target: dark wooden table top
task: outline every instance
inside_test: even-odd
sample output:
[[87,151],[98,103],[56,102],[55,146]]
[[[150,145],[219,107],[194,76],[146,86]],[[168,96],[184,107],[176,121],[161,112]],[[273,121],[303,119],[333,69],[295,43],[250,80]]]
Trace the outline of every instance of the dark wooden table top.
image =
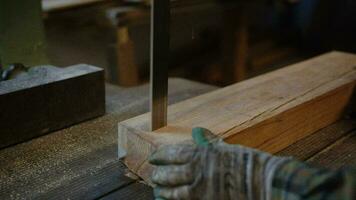
[[[117,122],[124,120],[148,111],[148,86],[144,86],[128,89],[107,85],[107,112],[105,116],[46,135],[15,146],[0,150],[0,199],[118,199],[122,200],[131,199],[144,200],[142,199],[153,199],[152,188],[126,176],[127,170],[123,164],[117,158]],[[277,154],[285,156],[291,156],[318,166],[334,168],[345,166],[356,166],[356,119],[343,119],[338,122],[288,147]],[[214,87],[180,79],[171,79],[169,89],[170,103],[180,101],[215,89]]]
[[[0,199],[95,199],[119,192],[123,199],[139,199],[152,198],[152,192],[149,187],[125,176],[127,170],[117,157],[117,123],[124,120],[149,111],[149,90],[148,85],[131,88],[121,88],[107,84],[106,89],[106,114],[101,117],[76,125],[67,128],[23,143],[0,150]],[[181,79],[170,79],[169,86],[169,102],[173,103],[214,90],[215,87]],[[137,198],[129,195],[138,195]]]

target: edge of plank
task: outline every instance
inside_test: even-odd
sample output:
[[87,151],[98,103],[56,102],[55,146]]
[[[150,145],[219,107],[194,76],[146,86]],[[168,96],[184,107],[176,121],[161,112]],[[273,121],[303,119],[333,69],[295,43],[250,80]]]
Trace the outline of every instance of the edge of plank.
[[[269,141],[270,149],[264,145],[252,147],[259,148],[274,153],[326,126],[338,119],[341,115],[353,93],[356,81],[356,55],[339,52],[331,52],[288,67],[277,70],[224,88],[175,104],[169,107],[169,121],[180,117],[178,113],[179,109],[183,108],[189,111],[198,106],[215,104],[214,100],[219,99],[219,95],[227,96],[233,93],[246,92],[252,87],[258,85],[262,85],[267,81],[280,78],[286,75],[294,75],[305,69],[308,72],[310,66],[317,65],[320,71],[320,65],[324,66],[336,60],[347,66],[350,70],[329,79],[316,87],[309,90],[302,94],[290,95],[285,101],[285,103],[278,102],[275,107],[271,106],[266,110],[257,110],[262,113],[255,116],[247,116],[244,122],[235,124],[227,130],[215,133],[223,137],[227,142],[234,143],[246,140],[245,135],[251,138],[250,133],[254,132],[254,138],[256,138],[254,127],[258,127],[262,131],[260,134],[270,133],[274,127],[273,123],[277,124],[276,127],[280,126],[282,118],[291,115],[287,120],[291,121],[298,116],[299,109],[308,109],[302,112],[311,113],[310,117],[306,119],[298,119],[307,121],[311,118],[323,121],[315,126],[313,120],[310,121],[308,126],[298,128],[305,128],[302,133],[297,133],[290,137],[282,134]],[[131,170],[139,175],[149,182],[148,178],[153,167],[146,162],[148,157],[158,146],[179,143],[191,142],[191,127],[182,127],[169,125],[154,132],[149,132],[149,113],[119,123],[119,146],[127,150],[127,159],[125,159],[125,163]],[[283,139],[284,136],[288,140],[284,145],[280,143],[278,148],[272,143]],[[297,130],[298,126],[294,127],[285,127],[285,132]],[[325,106],[318,106],[321,101],[326,101]],[[328,105],[332,107],[330,112],[321,112],[328,109]],[[334,67],[335,63],[331,63],[329,67]],[[334,104],[339,103],[340,106],[332,106]],[[333,115],[326,118],[328,113]],[[242,142],[242,144],[249,146],[251,145]],[[261,129],[261,125],[268,128]],[[198,112],[197,117],[202,113]],[[349,63],[355,63],[354,66]]]

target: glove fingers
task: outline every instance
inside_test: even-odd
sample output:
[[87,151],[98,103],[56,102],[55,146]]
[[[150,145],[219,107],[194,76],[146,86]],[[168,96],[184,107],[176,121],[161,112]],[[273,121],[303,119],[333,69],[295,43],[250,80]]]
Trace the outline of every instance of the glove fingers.
[[189,184],[193,183],[194,179],[193,173],[191,169],[190,165],[172,165],[170,166],[158,166],[153,172],[151,177],[151,181],[156,184],[158,185],[165,186],[177,186]]
[[150,156],[149,161],[151,164],[156,165],[164,165],[181,164],[185,164],[189,162],[192,158],[196,149],[193,145],[185,145],[180,144],[182,145],[175,145],[165,146],[159,149],[154,153]]
[[155,198],[163,198],[169,200],[187,200],[192,199],[190,196],[190,186],[182,186],[178,187],[172,187],[174,188],[166,187],[158,187],[154,189],[154,192]]

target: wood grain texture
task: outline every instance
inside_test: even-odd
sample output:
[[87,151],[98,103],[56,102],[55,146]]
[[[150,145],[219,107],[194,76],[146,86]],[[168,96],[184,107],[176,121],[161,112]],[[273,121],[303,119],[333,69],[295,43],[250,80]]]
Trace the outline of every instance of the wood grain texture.
[[324,167],[334,169],[339,169],[343,167],[356,167],[356,131],[353,131],[347,135],[333,143],[333,144],[318,153],[306,161],[316,166]]
[[120,189],[109,194],[99,199],[104,200],[118,200],[116,199],[125,200],[134,200],[132,199],[139,200],[143,200],[154,199],[153,192],[152,188],[148,187],[148,186],[141,183],[135,182],[137,183],[132,184],[128,186],[124,189]]
[[311,158],[316,155],[321,151],[326,148],[327,148],[338,140],[349,134],[351,132],[356,130],[356,119],[343,119],[329,126],[318,131],[311,135],[300,140],[284,149],[275,155],[282,156],[290,156],[301,161],[305,161]]
[[[125,176],[127,169],[117,157],[117,123],[149,111],[149,88],[148,84],[137,87],[123,88],[106,84],[106,114],[101,117],[78,124],[65,129],[48,134],[17,145],[0,150],[0,199],[80,199],[97,199],[134,183],[134,181]],[[211,91],[217,88],[207,85],[182,79],[170,78],[169,83],[169,103],[172,104]],[[126,192],[135,191],[129,187]],[[145,191],[151,189],[147,185]],[[142,185],[140,190],[145,189]]]
[[277,152],[336,121],[340,118],[353,93],[356,77],[356,56],[351,54],[336,52],[331,52],[315,58],[236,84],[227,87],[174,105],[169,107],[168,118],[168,126],[153,132],[149,132],[149,114],[142,115],[123,122],[119,123],[118,141],[120,149],[126,150],[127,155],[124,163],[133,171],[145,179],[150,175],[151,167],[146,161],[148,156],[159,146],[164,145],[187,142],[191,141],[191,129],[198,126],[208,128],[229,143],[236,143],[256,148],[273,153]]

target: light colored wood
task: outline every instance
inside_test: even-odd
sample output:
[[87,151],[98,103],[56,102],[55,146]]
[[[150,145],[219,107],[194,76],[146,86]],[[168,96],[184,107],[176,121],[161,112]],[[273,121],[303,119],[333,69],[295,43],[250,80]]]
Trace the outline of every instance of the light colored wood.
[[120,123],[118,130],[118,141],[120,149],[125,149],[127,153],[125,163],[131,170],[147,180],[151,172],[151,166],[146,162],[149,155],[159,146],[187,142],[191,142],[191,129],[198,126],[207,128],[221,137],[228,143],[238,143],[273,153],[277,152],[322,128],[336,121],[342,114],[350,100],[356,83],[356,55],[338,52],[332,52],[264,75],[238,83],[204,95],[187,100],[169,107],[168,111],[168,126],[153,132],[149,132],[149,114],[145,114]]
[[42,10],[46,12],[63,9],[90,4],[103,1],[105,0],[42,0]]
[[118,62],[117,70],[118,84],[121,86],[129,87],[130,86],[135,86],[139,84],[139,71],[135,61],[135,49],[134,44],[130,37],[128,27],[124,26],[119,26],[117,29],[117,64]]

